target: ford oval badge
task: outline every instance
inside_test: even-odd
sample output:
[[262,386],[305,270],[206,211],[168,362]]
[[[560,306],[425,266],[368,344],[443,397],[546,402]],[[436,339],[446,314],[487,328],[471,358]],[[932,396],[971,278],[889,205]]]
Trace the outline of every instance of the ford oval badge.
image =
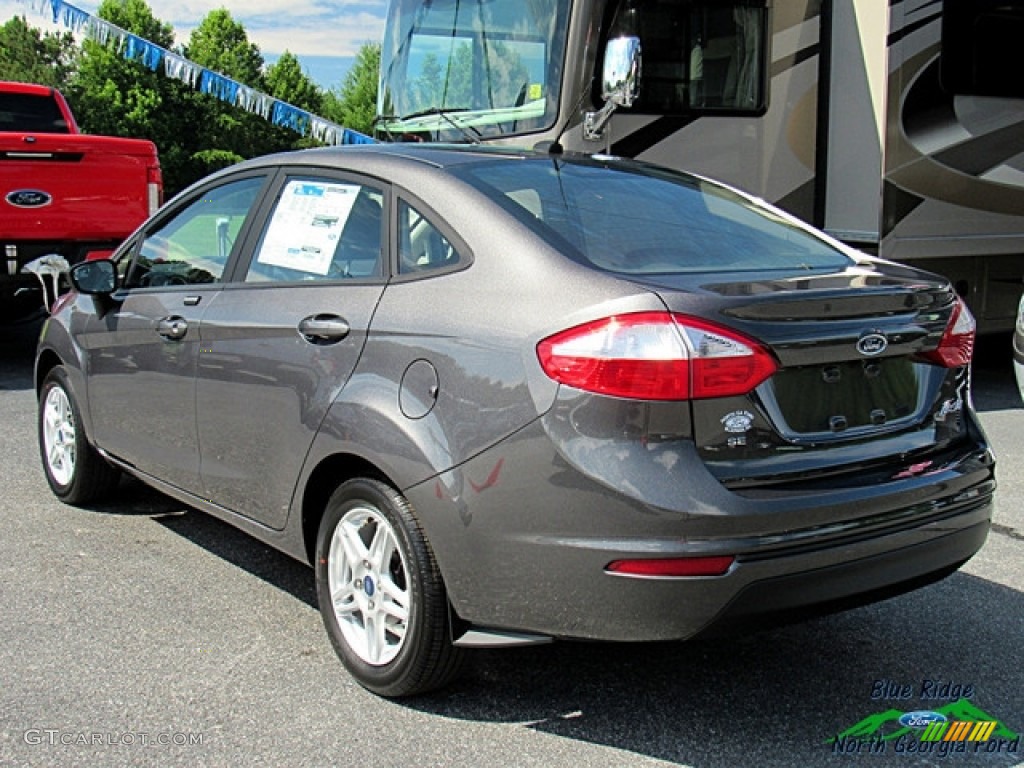
[[33,208],[46,206],[52,202],[52,196],[46,192],[39,190],[29,189],[13,190],[6,195],[6,201],[13,206],[21,208]]
[[868,332],[861,336],[856,344],[857,349],[862,355],[870,357],[876,356],[881,354],[887,349],[888,341],[884,335],[878,332]]
[[946,716],[940,713],[932,711],[912,711],[904,714],[899,718],[899,723],[905,727],[916,728],[924,728],[933,722],[947,722]]

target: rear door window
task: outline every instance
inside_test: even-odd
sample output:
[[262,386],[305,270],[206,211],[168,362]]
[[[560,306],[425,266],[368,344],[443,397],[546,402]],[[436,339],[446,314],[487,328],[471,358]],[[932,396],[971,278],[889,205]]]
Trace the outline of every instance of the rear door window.
[[460,253],[453,244],[429,218],[417,208],[403,200],[398,206],[399,230],[398,244],[399,254],[398,274],[413,274],[433,271],[455,266],[460,262]]
[[322,177],[288,177],[284,183],[274,208],[269,216],[245,277],[245,282],[299,282],[382,277],[383,273],[382,235],[384,220],[384,193],[381,189],[354,181]]

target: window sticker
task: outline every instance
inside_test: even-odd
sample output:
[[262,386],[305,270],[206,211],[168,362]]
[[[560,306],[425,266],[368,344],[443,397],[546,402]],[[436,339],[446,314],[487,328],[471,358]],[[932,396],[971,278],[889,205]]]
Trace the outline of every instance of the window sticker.
[[354,185],[294,180],[287,183],[269,224],[257,259],[258,263],[324,276],[328,274],[340,235],[344,228],[361,187]]

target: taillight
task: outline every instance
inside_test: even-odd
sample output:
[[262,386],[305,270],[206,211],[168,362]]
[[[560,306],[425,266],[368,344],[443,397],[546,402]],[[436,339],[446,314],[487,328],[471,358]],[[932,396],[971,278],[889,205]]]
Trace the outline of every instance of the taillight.
[[696,318],[665,312],[643,312],[610,317],[571,328],[549,337],[538,344],[537,351],[541,366],[552,379],[575,388],[604,395],[643,400],[680,400],[710,398],[746,394],[774,373],[777,367],[772,355],[757,342],[733,331]]
[[707,322],[676,315],[676,321],[689,342],[691,354],[691,398],[696,399],[712,398],[746,394],[772,375],[778,369],[774,357],[760,344],[733,331],[724,329]]
[[962,299],[957,298],[953,311],[939,345],[936,349],[922,354],[925,358],[948,368],[963,366],[969,364],[972,358],[976,332],[976,323],[972,314]]
[[151,215],[157,211],[162,204],[163,200],[162,174],[159,166],[150,166],[147,170],[147,199],[148,213]]

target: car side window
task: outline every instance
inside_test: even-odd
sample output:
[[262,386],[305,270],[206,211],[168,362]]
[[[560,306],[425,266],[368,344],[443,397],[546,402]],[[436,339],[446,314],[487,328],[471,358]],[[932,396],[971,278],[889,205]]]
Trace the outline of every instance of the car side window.
[[269,217],[245,278],[245,282],[285,281],[290,282],[380,277],[383,273],[382,240],[384,194],[381,190],[357,183],[323,178],[289,178],[285,183],[273,211]]
[[217,283],[221,281],[234,244],[256,199],[265,178],[261,176],[240,179],[206,191],[169,219],[162,222],[157,228],[144,233],[136,254],[130,265],[124,284],[126,288],[136,288]]
[[399,219],[399,274],[410,274],[448,267],[458,263],[460,259],[459,253],[453,245],[427,217],[411,205],[404,201],[400,201],[398,209]]

